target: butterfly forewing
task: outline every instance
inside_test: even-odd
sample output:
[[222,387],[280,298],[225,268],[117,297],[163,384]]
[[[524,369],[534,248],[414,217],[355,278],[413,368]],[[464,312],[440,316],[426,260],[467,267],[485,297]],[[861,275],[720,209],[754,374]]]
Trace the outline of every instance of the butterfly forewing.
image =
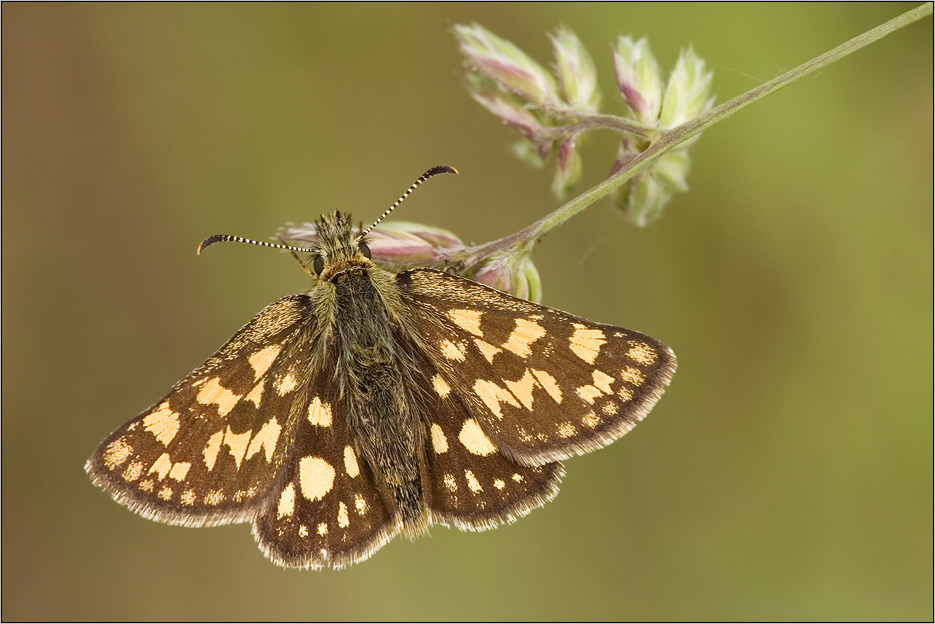
[[668,383],[675,368],[675,355],[657,340],[631,330],[593,323],[566,313],[518,299],[486,286],[433,270],[421,269],[398,274],[397,281],[413,324],[421,328],[427,350],[448,385],[455,388],[482,430],[502,453],[531,466],[594,450],[622,436],[651,409]]
[[296,418],[289,417],[303,405],[310,359],[304,345],[313,326],[308,297],[296,294],[271,304],[232,337],[216,354],[185,378],[153,406],[109,435],[85,466],[94,481],[116,499],[142,514],[169,523],[192,525],[220,524],[251,519],[264,504],[279,476],[290,442]]

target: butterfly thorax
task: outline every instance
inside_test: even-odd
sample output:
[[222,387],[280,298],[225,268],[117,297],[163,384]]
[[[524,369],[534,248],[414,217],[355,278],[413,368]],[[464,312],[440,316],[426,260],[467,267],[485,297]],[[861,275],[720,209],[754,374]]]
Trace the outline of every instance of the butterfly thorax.
[[349,429],[355,434],[359,455],[366,459],[375,474],[382,476],[383,495],[389,506],[398,508],[405,526],[412,534],[423,532],[426,525],[420,470],[423,435],[416,403],[408,392],[406,356],[394,340],[394,328],[387,308],[386,289],[380,286],[393,275],[378,267],[363,254],[351,231],[349,220],[339,213],[321,219],[318,231],[322,252],[328,254],[317,288],[331,303],[331,345],[329,356],[348,420]]

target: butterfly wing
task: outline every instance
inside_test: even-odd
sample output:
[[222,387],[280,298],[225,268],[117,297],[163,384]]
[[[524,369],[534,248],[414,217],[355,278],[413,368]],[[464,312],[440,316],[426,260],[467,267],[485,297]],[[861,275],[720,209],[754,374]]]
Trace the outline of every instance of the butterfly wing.
[[167,393],[159,402],[106,437],[84,467],[94,482],[121,503],[144,516],[169,523],[197,526],[249,521],[265,506],[279,479],[294,433],[297,412],[306,405],[305,390],[310,363],[308,349],[316,323],[309,296],[295,295],[274,302],[243,327],[222,348]]
[[398,274],[396,278],[408,317],[404,321],[422,341],[421,346],[449,388],[455,389],[461,402],[493,445],[506,456],[529,466],[545,464],[600,448],[625,434],[649,412],[669,382],[676,366],[675,354],[658,340],[631,330],[594,323],[557,310],[524,301],[472,281],[429,269],[417,269]]
[[296,427],[292,448],[275,495],[266,509],[255,521],[254,534],[263,552],[276,563],[288,567],[319,568],[327,566],[338,568],[366,559],[396,534],[401,528],[400,515],[383,482],[373,471],[358,449],[344,404],[337,395],[331,377],[333,365],[325,365],[321,371],[318,380],[311,384],[311,396]]
[[517,463],[500,453],[483,431],[462,398],[445,379],[444,374],[422,354],[412,353],[421,373],[416,379],[420,385],[425,425],[425,464],[422,470],[423,495],[432,522],[453,526],[463,530],[485,530],[519,518],[549,501],[557,494],[563,471],[561,464],[556,462],[537,466],[528,466]]

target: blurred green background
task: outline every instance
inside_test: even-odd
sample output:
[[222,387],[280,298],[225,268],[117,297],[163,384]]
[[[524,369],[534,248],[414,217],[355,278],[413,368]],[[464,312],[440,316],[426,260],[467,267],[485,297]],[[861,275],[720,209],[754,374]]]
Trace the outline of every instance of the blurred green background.
[[[596,56],[607,113],[623,111],[614,89],[610,44],[618,34],[647,35],[666,72],[690,42],[714,70],[718,102],[737,95],[914,6],[894,4],[720,4],[118,5],[4,4],[2,8],[2,365],[2,618],[10,619],[145,620],[493,619],[930,620],[933,616],[933,112],[932,19],[918,23],[760,102],[707,132],[692,149],[691,193],[679,196],[662,220],[641,231],[626,224],[605,204],[598,204],[549,235],[536,251],[547,303],[593,320],[641,329],[674,347],[680,368],[663,400],[636,431],[603,451],[569,461],[560,497],[516,524],[479,535],[436,527],[428,540],[395,540],[365,563],[337,572],[279,570],[260,555],[246,525],[194,530],[151,523],[122,508],[91,485],[81,467],[102,437],[155,400],[268,302],[309,285],[289,255],[234,245],[197,258],[194,247],[208,234],[227,232],[264,239],[286,221],[312,220],[325,210],[350,210],[364,222],[376,217],[429,165],[454,164],[462,175],[434,180],[408,201],[397,218],[444,226],[469,241],[484,242],[514,232],[559,205],[550,192],[550,170],[533,170],[509,156],[513,133],[471,101],[463,88],[451,25],[475,20],[547,63],[552,59],[546,33],[564,22]],[[592,137],[583,152],[586,188],[603,179],[616,151],[610,133]]]

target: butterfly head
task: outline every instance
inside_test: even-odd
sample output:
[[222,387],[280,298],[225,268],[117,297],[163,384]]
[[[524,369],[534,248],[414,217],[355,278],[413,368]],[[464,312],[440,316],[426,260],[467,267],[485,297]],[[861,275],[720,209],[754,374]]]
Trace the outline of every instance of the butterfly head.
[[354,234],[350,216],[337,211],[331,214],[322,215],[316,223],[316,230],[318,241],[312,260],[312,268],[320,279],[329,279],[334,275],[354,267],[365,269],[375,266],[371,260],[371,252],[365,241],[364,233]]
[[317,238],[317,246],[312,258],[312,267],[316,275],[321,279],[330,279],[338,274],[353,268],[368,269],[375,265],[371,260],[371,252],[366,241],[366,235],[408,197],[417,187],[430,178],[443,173],[458,173],[455,168],[448,166],[436,166],[427,171],[415,181],[397,201],[393,204],[372,224],[366,229],[354,234],[350,216],[339,211],[326,215],[322,215],[316,223],[315,230]]

